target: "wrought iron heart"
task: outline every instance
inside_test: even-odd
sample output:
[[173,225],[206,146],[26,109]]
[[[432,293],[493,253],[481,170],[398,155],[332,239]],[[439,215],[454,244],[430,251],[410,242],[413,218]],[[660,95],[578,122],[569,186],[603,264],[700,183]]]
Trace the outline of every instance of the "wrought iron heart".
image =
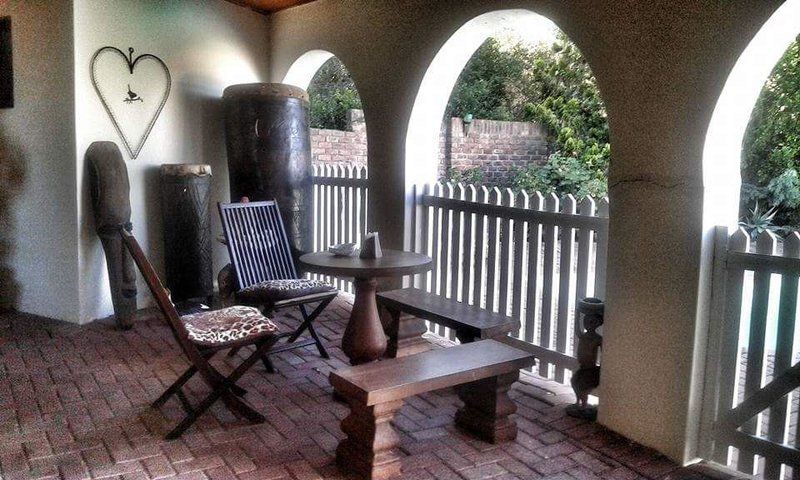
[[153,54],[143,54],[133,58],[134,48],[129,48],[129,55],[114,47],[107,46],[100,49],[93,56],[91,62],[91,77],[93,85],[106,111],[132,159],[136,159],[144,145],[168,98],[171,88],[171,76],[165,63]]

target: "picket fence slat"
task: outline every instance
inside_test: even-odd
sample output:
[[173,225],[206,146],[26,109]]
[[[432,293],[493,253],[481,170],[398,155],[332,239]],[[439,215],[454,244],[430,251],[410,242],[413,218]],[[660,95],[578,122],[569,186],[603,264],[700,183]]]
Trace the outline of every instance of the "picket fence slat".
[[[473,304],[486,309],[486,306],[483,287],[485,282],[485,251],[487,235],[486,224],[486,217],[482,214],[476,211],[475,247],[474,254],[474,263],[475,273],[473,287]],[[483,186],[479,189],[480,203],[488,203],[489,199],[489,193],[487,187]]]
[[[724,412],[730,410],[733,406],[737,384],[739,368],[739,359],[738,344],[742,303],[742,295],[744,280],[744,270],[730,270],[727,275],[725,289],[726,293],[724,305],[725,317],[722,325],[721,346],[719,356],[719,362],[722,367],[719,371],[717,412]],[[749,250],[749,236],[743,229],[739,229],[731,237],[728,244],[728,252],[745,252]],[[729,448],[725,441],[719,441],[714,444],[713,459],[719,463],[727,465],[729,461]]]
[[[541,224],[528,220],[527,225],[528,236],[527,241],[528,245],[526,299],[526,318],[524,324],[524,340],[530,343],[537,343],[537,327],[539,323],[539,311],[541,304],[538,293],[539,283],[538,279],[541,253],[542,231]],[[527,208],[537,211],[544,209],[544,198],[540,192],[533,192],[532,196],[527,194]]]
[[[573,330],[569,328],[570,300],[570,291],[573,267],[574,231],[571,227],[560,227],[560,233],[559,283],[558,292],[557,323],[556,332],[556,350],[561,352],[568,353],[568,338]],[[561,201],[561,214],[575,215],[577,211],[577,203],[573,195],[567,195]],[[563,383],[565,378],[565,371],[563,367],[556,366],[555,379],[558,383]]]
[[[525,221],[513,220],[513,245],[511,249],[513,253],[513,262],[511,314],[512,318],[520,322],[520,326],[524,323],[521,315],[522,305],[524,295],[523,284],[523,265],[525,250]],[[522,206],[527,207],[526,197],[523,196],[523,192],[518,192],[515,196],[513,206]],[[519,330],[512,335],[519,336]]]
[[[511,264],[512,246],[513,239],[512,234],[512,220],[507,217],[499,219],[498,243],[500,247],[499,254],[499,271],[498,298],[497,311],[507,316],[510,315],[511,303],[509,300],[509,274],[512,270]],[[500,204],[507,207],[514,207],[514,200],[513,193],[510,189],[500,190]]]
[[[797,310],[798,280],[798,275],[787,275],[782,278],[778,311],[776,342],[773,369],[773,379],[791,367],[793,344],[795,332],[795,322]],[[790,409],[793,394],[789,394],[770,408],[767,438],[771,441],[777,443],[785,443],[787,426],[786,419]],[[784,243],[783,257],[800,258],[800,233],[794,232],[787,237]],[[764,477],[769,480],[781,478],[781,466],[780,462],[767,458],[765,462]]]
[[[593,234],[592,230],[585,228],[578,229],[578,244],[576,272],[576,286],[575,299],[582,299],[588,296],[588,292],[590,258],[592,251]],[[595,215],[595,203],[593,198],[587,196],[581,202],[579,206],[579,214],[587,216],[591,216]],[[578,314],[577,309],[578,305],[576,301],[573,311],[573,347],[577,345],[578,325]]]
[[[540,328],[541,333],[539,345],[547,349],[551,349],[553,332],[552,326],[553,320],[553,300],[555,264],[556,246],[558,238],[558,228],[553,224],[548,224],[543,227],[544,258],[543,265],[543,281],[542,308]],[[546,197],[545,204],[546,211],[551,212],[558,212],[559,208],[559,198],[552,193]],[[549,378],[549,370],[550,364],[544,362],[540,362],[539,367],[539,375]]]
[[[472,287],[471,289],[472,273],[474,269],[473,244],[474,231],[473,230],[473,220],[474,214],[468,212],[464,212],[464,244],[462,253],[463,259],[461,274],[461,301],[465,303],[470,304],[474,302],[473,297],[471,297]],[[473,202],[477,200],[477,190],[474,185],[469,185],[466,190],[465,196],[465,200]]]
[[[754,275],[752,308],[750,319],[750,329],[745,376],[744,393],[745,399],[760,389],[763,381],[764,372],[765,340],[771,276],[770,272],[756,271]],[[757,253],[764,255],[772,255],[776,254],[777,241],[773,232],[765,231],[759,237],[756,245]],[[751,452],[740,450],[738,467],[741,471],[753,473],[754,457]],[[741,428],[743,432],[753,435],[758,433],[761,415],[757,415],[746,422]]]

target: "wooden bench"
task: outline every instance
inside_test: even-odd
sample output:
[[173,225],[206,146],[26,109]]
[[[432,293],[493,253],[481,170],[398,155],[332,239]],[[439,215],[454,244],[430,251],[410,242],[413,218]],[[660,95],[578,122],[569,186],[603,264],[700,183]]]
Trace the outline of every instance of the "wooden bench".
[[400,473],[400,456],[396,450],[400,437],[390,423],[405,398],[422,393],[455,386],[464,406],[456,412],[455,420],[457,425],[492,443],[515,439],[517,432],[516,423],[508,417],[516,411],[516,406],[508,396],[508,390],[519,377],[519,369],[534,365],[534,355],[494,340],[485,340],[442,349],[437,349],[418,354],[351,367],[331,372],[330,380],[336,392],[350,404],[350,413],[341,423],[341,429],[348,436],[338,445],[336,459],[341,469],[371,480],[388,478]]
[[428,348],[421,335],[427,330],[422,320],[427,320],[455,330],[457,337],[461,343],[468,343],[476,340],[502,337],[520,328],[519,321],[502,314],[496,313],[471,305],[414,288],[406,288],[377,293],[377,301],[389,312],[391,319],[387,329],[388,340],[387,357],[399,357],[418,352]]

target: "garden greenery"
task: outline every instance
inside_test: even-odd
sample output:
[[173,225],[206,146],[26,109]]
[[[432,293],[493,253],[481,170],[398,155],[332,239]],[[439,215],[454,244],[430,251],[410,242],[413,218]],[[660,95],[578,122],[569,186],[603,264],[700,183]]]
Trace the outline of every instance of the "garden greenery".
[[345,130],[347,126],[347,110],[352,109],[362,109],[361,101],[352,78],[342,62],[335,57],[331,57],[318,71],[313,78],[308,89],[310,100],[310,127],[339,130]]
[[495,39],[488,39],[474,54],[459,77],[448,105],[447,115],[462,117],[469,114],[482,119],[537,122],[548,128],[551,153],[546,165],[533,165],[514,171],[513,186],[520,189],[573,194],[581,198],[586,195],[604,196],[607,192],[607,172],[610,156],[609,131],[606,112],[594,77],[589,66],[576,47],[563,33],[559,33],[553,43],[533,46],[522,43],[502,43]]
[[800,179],[797,174],[800,169],[800,36],[796,41],[789,47],[771,73],[758,99],[750,120],[743,143],[742,166],[742,190],[740,210],[745,228],[752,231],[752,212],[757,204],[764,205],[775,214],[768,220],[776,225],[791,227],[800,227]]

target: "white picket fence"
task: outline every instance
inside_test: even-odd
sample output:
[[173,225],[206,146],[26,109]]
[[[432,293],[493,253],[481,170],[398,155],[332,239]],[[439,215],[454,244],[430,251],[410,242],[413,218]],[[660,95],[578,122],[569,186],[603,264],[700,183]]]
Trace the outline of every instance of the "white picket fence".
[[[432,256],[434,265],[430,272],[413,277],[414,286],[453,299],[475,305],[519,319],[521,327],[515,336],[529,344],[540,360],[538,374],[564,383],[568,378],[567,370],[575,367],[574,352],[576,300],[588,296],[604,298],[608,223],[608,200],[587,198],[579,203],[570,195],[564,197],[450,183],[421,186],[414,192],[417,203],[414,213],[414,250]],[[452,332],[430,325],[431,330],[453,338]]]
[[[366,231],[368,187],[367,167],[348,164],[314,164],[313,169],[313,206],[314,210],[313,243],[314,251],[322,251],[335,244],[354,242],[360,243]],[[353,293],[352,282],[346,279],[317,275],[311,277],[324,279],[343,291]]]
[[797,426],[800,379],[799,347],[797,323],[798,283],[800,276],[800,233],[794,232],[783,241],[769,232],[762,233],[753,246],[746,232],[740,229],[729,236],[727,228],[717,226],[712,289],[712,315],[709,329],[708,354],[701,439],[707,449],[705,456],[749,474],[756,474],[768,479],[800,478],[800,431]]

